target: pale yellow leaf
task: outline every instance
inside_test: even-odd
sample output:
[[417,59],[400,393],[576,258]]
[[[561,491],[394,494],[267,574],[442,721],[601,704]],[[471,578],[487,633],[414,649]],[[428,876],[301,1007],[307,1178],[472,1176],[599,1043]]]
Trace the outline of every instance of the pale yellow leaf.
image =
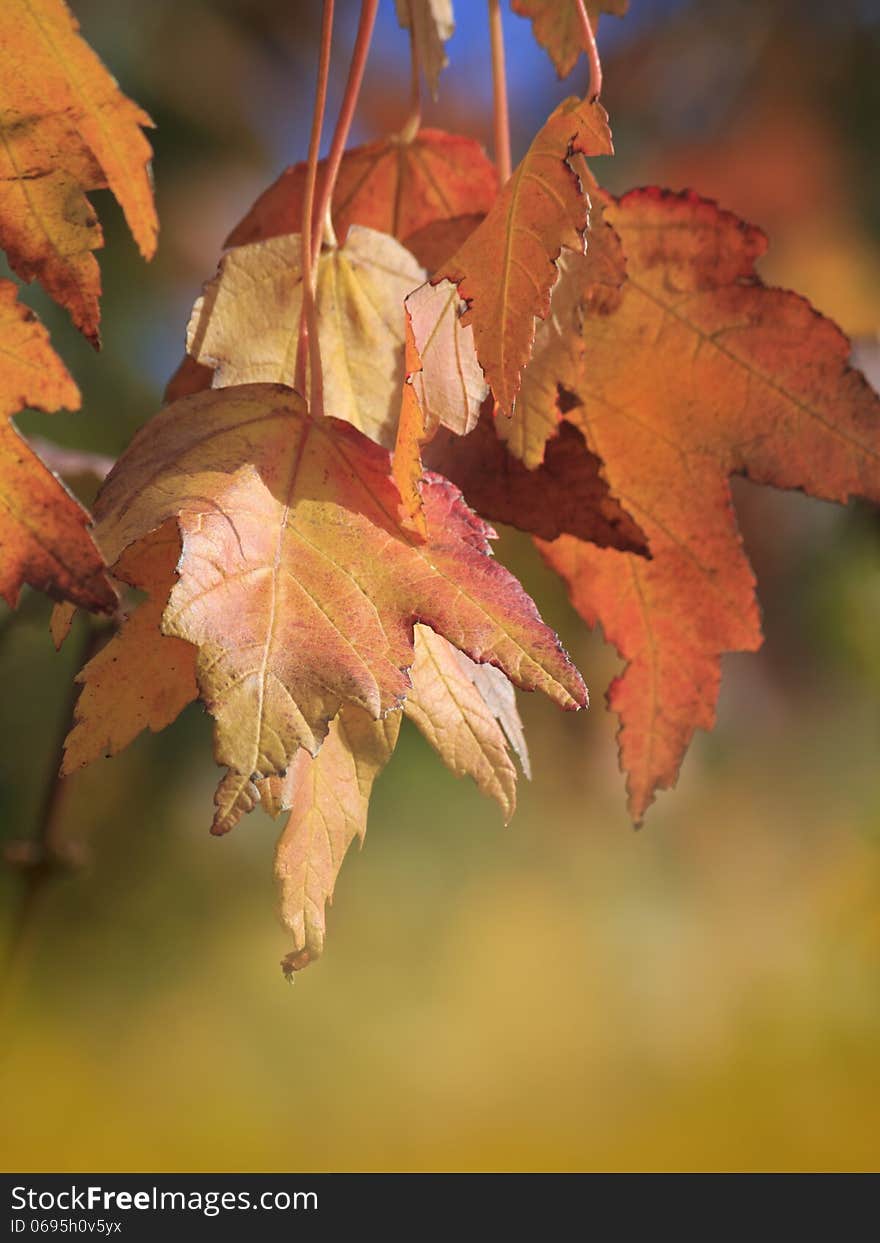
[[402,714],[394,712],[378,722],[354,705],[345,705],[331,724],[321,749],[315,757],[300,749],[284,778],[271,778],[261,783],[273,805],[291,810],[276,849],[275,873],[279,886],[282,921],[293,937],[294,949],[283,962],[286,974],[302,968],[322,954],[326,929],[325,906],[331,899],[345,853],[356,836],[363,840],[372,785],[394,751]]
[[[343,247],[325,249],[319,261],[316,298],[324,379],[324,401],[327,412],[349,422],[386,448],[394,443],[404,371],[404,298],[425,279],[425,272],[396,240],[373,230],[352,225]],[[204,294],[196,303],[188,327],[187,349],[196,362],[214,369],[213,388],[253,382],[294,383],[302,297],[299,235],[291,234],[236,248],[223,257],[217,276],[206,285]]]

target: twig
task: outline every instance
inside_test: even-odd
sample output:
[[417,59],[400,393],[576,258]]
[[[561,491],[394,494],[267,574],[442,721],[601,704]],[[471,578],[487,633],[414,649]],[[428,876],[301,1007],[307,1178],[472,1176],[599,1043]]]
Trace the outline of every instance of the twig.
[[324,0],[318,73],[308,161],[301,227],[301,257],[302,307],[294,384],[300,393],[305,393],[305,346],[307,341],[310,367],[309,404],[313,413],[323,414],[323,377],[320,353],[313,273],[313,248],[311,244],[317,170],[328,86],[334,7],[334,0]]
[[501,184],[505,183],[511,175],[511,156],[509,114],[505,57],[500,0],[489,0],[489,16],[493,87],[494,117],[494,144],[495,160]]
[[[7,863],[22,872],[24,884],[7,949],[0,1006],[0,1019],[8,1015],[29,962],[39,924],[38,917],[52,879],[60,872],[81,863],[75,844],[64,840],[64,809],[70,790],[69,782],[60,775],[65,740],[71,728],[79,688],[72,679],[59,716],[44,797],[37,821],[36,831],[30,839],[7,844],[4,854]],[[88,662],[98,649],[104,631],[89,624],[80,637],[75,664],[78,669]]]
[[584,45],[588,57],[590,74],[588,88],[588,97],[590,101],[597,100],[601,94],[603,81],[601,64],[593,28],[583,0],[575,0],[579,18],[581,23]]
[[344,95],[327,159],[325,176],[312,227],[312,258],[318,255],[325,213],[332,200],[332,196],[359,96],[378,6],[378,0],[362,0],[360,20]]

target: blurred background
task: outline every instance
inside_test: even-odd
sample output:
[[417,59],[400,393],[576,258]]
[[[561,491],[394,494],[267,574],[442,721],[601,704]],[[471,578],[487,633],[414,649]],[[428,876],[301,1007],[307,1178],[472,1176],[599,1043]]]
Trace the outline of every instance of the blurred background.
[[[272,851],[277,826],[258,812],[222,841],[207,836],[214,782],[209,718],[192,706],[172,728],[69,780],[64,796],[64,838],[87,849],[87,865],[44,891],[0,1042],[1,1168],[78,1171],[876,1169],[880,1128],[880,522],[867,506],[840,509],[741,483],[735,495],[764,606],[766,645],[758,655],[726,658],[718,728],[691,747],[676,792],[662,795],[639,834],[630,829],[604,690],[619,666],[614,653],[585,630],[526,539],[505,531],[497,550],[535,596],[585,674],[594,702],[589,714],[564,715],[536,697],[520,696],[536,774],[509,829],[470,783],[454,779],[409,724],[373,799],[366,848],[343,867],[324,960],[286,985],[277,964],[288,947],[273,912]],[[598,32],[618,156],[593,166],[612,190],[650,182],[695,188],[764,227],[772,240],[764,277],[803,292],[854,336],[859,364],[880,381],[880,11],[871,1],[633,0],[626,20],[604,18]],[[181,353],[190,304],[214,269],[227,231],[282,166],[306,155],[320,4],[256,0],[73,0],[84,33],[124,86],[156,119],[154,171],[162,230],[157,260],[143,266],[108,193],[95,196],[105,228],[103,353],[97,358],[37,288],[26,291],[84,392],[81,414],[21,417],[25,431],[115,456],[152,412]],[[33,833],[51,774],[82,631],[56,656],[48,636],[49,603],[31,592],[16,615],[0,615],[0,833],[6,842]],[[486,5],[456,0],[457,29],[429,122],[492,142]],[[528,22],[504,11],[517,158],[557,100],[587,85],[584,62],[560,85]],[[408,108],[408,41],[383,0],[355,136],[361,142],[401,125]],[[359,5],[341,0],[330,109],[341,96]],[[0,936],[9,934],[21,896],[20,876],[0,870]]]

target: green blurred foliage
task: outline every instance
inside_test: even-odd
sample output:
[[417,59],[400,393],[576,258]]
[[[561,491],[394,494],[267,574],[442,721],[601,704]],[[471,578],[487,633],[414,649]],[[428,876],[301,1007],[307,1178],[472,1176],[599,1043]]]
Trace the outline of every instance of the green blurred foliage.
[[[330,916],[327,957],[287,987],[277,965],[287,945],[274,917],[271,857],[276,827],[259,812],[222,841],[207,836],[214,779],[208,717],[192,706],[172,728],[69,780],[64,834],[88,848],[87,866],[46,889],[0,1045],[1,1167],[33,1170],[650,1169],[876,1169],[880,1097],[880,780],[876,760],[880,735],[880,525],[867,506],[840,510],[742,483],[735,497],[758,578],[768,640],[759,655],[727,658],[718,729],[694,742],[675,793],[663,795],[638,835],[628,827],[604,689],[619,667],[613,653],[583,627],[527,539],[506,532],[498,548],[561,634],[592,688],[593,710],[574,716],[521,696],[535,773],[509,829],[469,783],[455,780],[411,728],[375,792],[366,849],[346,861]],[[771,278],[801,289],[863,337],[878,328],[877,23],[867,5],[633,3],[630,19],[601,23],[608,97],[619,153],[606,178],[615,189],[654,178],[707,191],[769,228]],[[226,231],[281,166],[305,153],[319,7],[260,0],[84,0],[73,5],[88,36],[129,91],[153,113],[162,246],[153,266],[142,265],[109,196],[98,196],[106,231],[103,353],[96,357],[37,289],[27,290],[85,394],[82,414],[23,417],[22,426],[64,443],[116,454],[157,407],[200,282],[212,274]],[[48,603],[28,593],[18,614],[0,618],[0,827],[5,842],[33,833],[54,765],[84,621],[58,656],[48,640]],[[483,6],[458,3],[461,29],[431,122],[490,138]],[[561,88],[521,20],[506,18],[518,148],[566,89],[583,89],[584,66]],[[406,43],[385,0],[359,124],[361,139],[398,124],[407,109]],[[330,103],[339,98],[358,6],[344,2]],[[22,880],[0,869],[3,935],[16,920]],[[876,349],[863,340],[860,361],[876,371]]]

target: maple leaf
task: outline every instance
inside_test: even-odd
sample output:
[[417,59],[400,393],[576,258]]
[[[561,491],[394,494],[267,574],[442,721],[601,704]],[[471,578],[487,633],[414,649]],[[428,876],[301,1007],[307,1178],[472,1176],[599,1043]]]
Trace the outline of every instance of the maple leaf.
[[[427,628],[417,626],[412,683],[405,709],[455,774],[470,773],[482,791],[497,797],[508,819],[515,807],[515,770],[508,756],[498,717],[526,768],[529,762],[511,685],[500,671],[477,665]],[[425,539],[429,538],[420,492],[423,469],[420,452],[429,427],[439,420],[460,423],[451,413],[459,407],[448,398],[443,408],[430,409],[425,399],[425,376],[421,359],[415,347],[410,314],[406,316],[406,371],[396,449],[392,462],[392,476],[401,494],[403,525]],[[455,287],[445,282],[440,287],[423,286],[414,296],[414,312],[418,318],[421,295],[427,295],[429,317],[434,317],[429,305],[446,291],[457,309],[451,316],[440,316],[441,327],[431,340],[442,342],[445,319],[452,319],[445,331],[455,338],[452,350],[458,361],[455,372],[459,401],[466,411],[472,402],[476,413],[487,390],[469,340],[469,329],[458,330],[459,301]],[[443,378],[431,372],[435,353],[428,345],[428,376],[442,388]]]
[[463,437],[440,430],[423,451],[426,466],[447,477],[459,487],[470,505],[482,516],[551,541],[564,533],[603,547],[609,547],[644,555],[648,552],[645,534],[610,492],[602,473],[600,460],[587,449],[583,434],[572,423],[562,422],[548,444],[543,464],[532,471],[510,454],[499,434],[507,420],[494,417],[491,401],[486,403],[477,429]]
[[[161,618],[175,581],[181,541],[175,521],[171,520],[125,551],[113,571],[118,579],[146,593],[148,598],[133,611],[110,642],[77,674],[83,688],[75,707],[74,725],[65,742],[64,776],[100,758],[118,754],[145,728],[159,733],[198,695],[195,646],[161,632]],[[456,776],[471,775],[482,792],[497,800],[508,820],[514,811],[516,774],[507,752],[508,743],[516,751],[526,775],[530,775],[528,753],[511,683],[497,668],[476,664],[428,627],[415,626],[411,690],[403,707]],[[302,753],[282,776],[257,781],[261,804],[273,816],[290,809],[298,771],[311,771]],[[347,720],[367,720],[381,735],[397,718],[394,713],[377,723],[361,709],[348,705],[339,711]],[[333,746],[349,745],[364,732],[356,729]],[[368,797],[362,806],[365,821]],[[337,716],[327,732],[332,735]],[[352,763],[360,758],[356,747]]]
[[406,672],[413,663],[413,623],[427,623],[478,662],[496,663],[518,687],[542,690],[565,708],[584,707],[587,698],[581,679],[515,579],[487,554],[490,529],[465,506],[455,486],[435,476],[422,485],[429,540],[417,546],[404,537],[397,515],[401,499],[390,477],[390,456],[346,422],[309,416],[298,394],[281,386],[253,384],[199,394],[170,405],[141,430],[108,478],[95,505],[101,544],[113,564],[126,547],[175,516],[184,539],[178,579],[163,617],[163,630],[198,646],[197,675],[201,696],[216,719],[215,753],[228,771],[219,788],[215,831],[224,832],[259,798],[255,780],[285,770],[299,746],[315,754],[342,702],[358,704],[375,719],[401,705],[411,684]]
[[[576,0],[511,0],[512,11],[531,19],[536,40],[546,49],[552,60],[559,78],[564,78],[572,71],[582,52],[586,50],[582,24],[578,13]],[[622,17],[627,11],[629,0],[586,0],[586,9],[595,33],[600,14],[607,13]]]
[[[257,784],[261,801],[268,814],[290,813],[276,850],[276,874],[280,884],[282,920],[294,935],[295,952],[287,957],[297,970],[319,955],[324,945],[324,903],[330,900],[344,854],[354,836],[364,836],[372,780],[392,755],[402,714],[394,712],[378,722],[362,709],[347,703],[334,718],[316,758],[300,748],[284,775],[263,778]],[[75,707],[74,725],[65,742],[62,775],[122,750],[146,727],[157,733],[168,725],[199,695],[195,676],[197,648],[160,630],[161,617],[177,575],[175,569],[180,553],[180,537],[174,519],[126,550],[114,570],[120,579],[150,594],[124,622],[119,632],[76,676],[82,688]],[[417,648],[424,633],[434,633],[417,628]]]
[[[346,152],[342,159],[331,206],[334,229],[341,241],[354,223],[394,236],[416,255],[427,244],[436,253],[438,243],[431,227],[449,222],[449,255],[476,220],[489,210],[498,193],[498,172],[476,140],[425,128],[414,135],[396,135]],[[226,246],[237,246],[300,231],[307,166],[302,162],[286,170],[258,199],[227,239]],[[318,164],[317,195],[322,191],[326,170],[326,160]]]
[[89,533],[89,515],[50,472],[11,423],[11,417],[28,406],[51,412],[61,407],[77,409],[81,398],[74,382],[49,343],[48,335],[31,310],[17,301],[17,289],[10,281],[0,281],[0,335],[3,341],[4,362],[0,377],[0,595],[14,608],[24,582],[59,600],[67,600],[90,610],[112,611],[116,603],[116,594],[106,575],[103,559]]
[[621,716],[620,748],[633,816],[641,819],[657,788],[672,785],[694,730],[713,726],[722,652],[756,649],[762,641],[752,573],[738,533],[729,485],[730,474],[840,502],[855,494],[880,501],[880,400],[848,362],[849,346],[841,331],[796,294],[763,286],[753,267],[767,246],[763,234],[705,199],[653,189],[632,192],[606,208],[627,254],[628,277],[615,306],[594,310],[583,325],[589,358],[577,391],[583,403],[565,416],[583,430],[589,448],[600,457],[610,488],[641,525],[650,540],[651,561],[595,547],[567,536],[541,547],[547,560],[566,579],[574,605],[590,625],[599,622],[628,665],[609,690],[609,704]]
[[[426,275],[408,252],[390,236],[353,225],[343,246],[324,248],[318,265],[316,299],[323,370],[326,407],[387,447],[394,443],[404,362],[404,300]],[[236,248],[223,257],[217,276],[205,286],[205,293],[195,304],[187,335],[188,352],[197,363],[214,369],[214,388],[250,382],[293,382],[299,338],[302,292],[299,235],[290,235]]]
[[439,76],[448,63],[444,45],[453,35],[455,27],[451,0],[396,0],[397,15],[401,26],[411,30],[415,46],[417,58],[434,98],[438,96]]
[[589,215],[589,200],[567,159],[576,153],[587,155],[612,154],[611,138],[604,109],[598,103],[569,99],[557,108],[539,132],[485,218],[451,259],[434,276],[435,283],[444,278],[455,284],[468,307],[462,323],[473,325],[476,353],[497,402],[504,413],[511,414],[519,388],[521,374],[533,351],[536,319],[545,319],[550,309],[551,290],[558,276],[557,259],[564,248],[582,254]]
[[69,311],[77,327],[96,344],[98,339],[100,274],[92,251],[102,245],[101,228],[85,192],[109,186],[120,204],[143,256],[150,259],[156,248],[157,223],[149,172],[151,149],[141,129],[152,124],[148,116],[120,92],[113,78],[78,32],[78,24],[62,0],[4,0],[0,8],[0,55],[6,71],[0,93],[0,242],[14,271],[28,282],[37,276],[49,294]]
[[[161,618],[176,579],[181,542],[176,523],[171,520],[123,553],[113,572],[119,580],[147,594],[148,598],[131,613],[115,636],[76,676],[83,689],[77,701],[73,727],[65,742],[64,775],[99,759],[119,753],[145,728],[157,733],[170,724],[197,695],[195,646],[161,631]],[[529,776],[528,753],[511,683],[497,668],[476,664],[428,627],[416,626],[410,688],[404,709],[456,776],[471,775],[482,792],[497,800],[508,820],[514,811],[516,774],[506,750],[509,742]],[[272,816],[290,808],[295,779],[292,764],[285,777],[266,778],[257,783],[262,805]],[[384,722],[374,722],[365,712],[350,705],[340,710],[353,720],[357,714],[384,730]]]

